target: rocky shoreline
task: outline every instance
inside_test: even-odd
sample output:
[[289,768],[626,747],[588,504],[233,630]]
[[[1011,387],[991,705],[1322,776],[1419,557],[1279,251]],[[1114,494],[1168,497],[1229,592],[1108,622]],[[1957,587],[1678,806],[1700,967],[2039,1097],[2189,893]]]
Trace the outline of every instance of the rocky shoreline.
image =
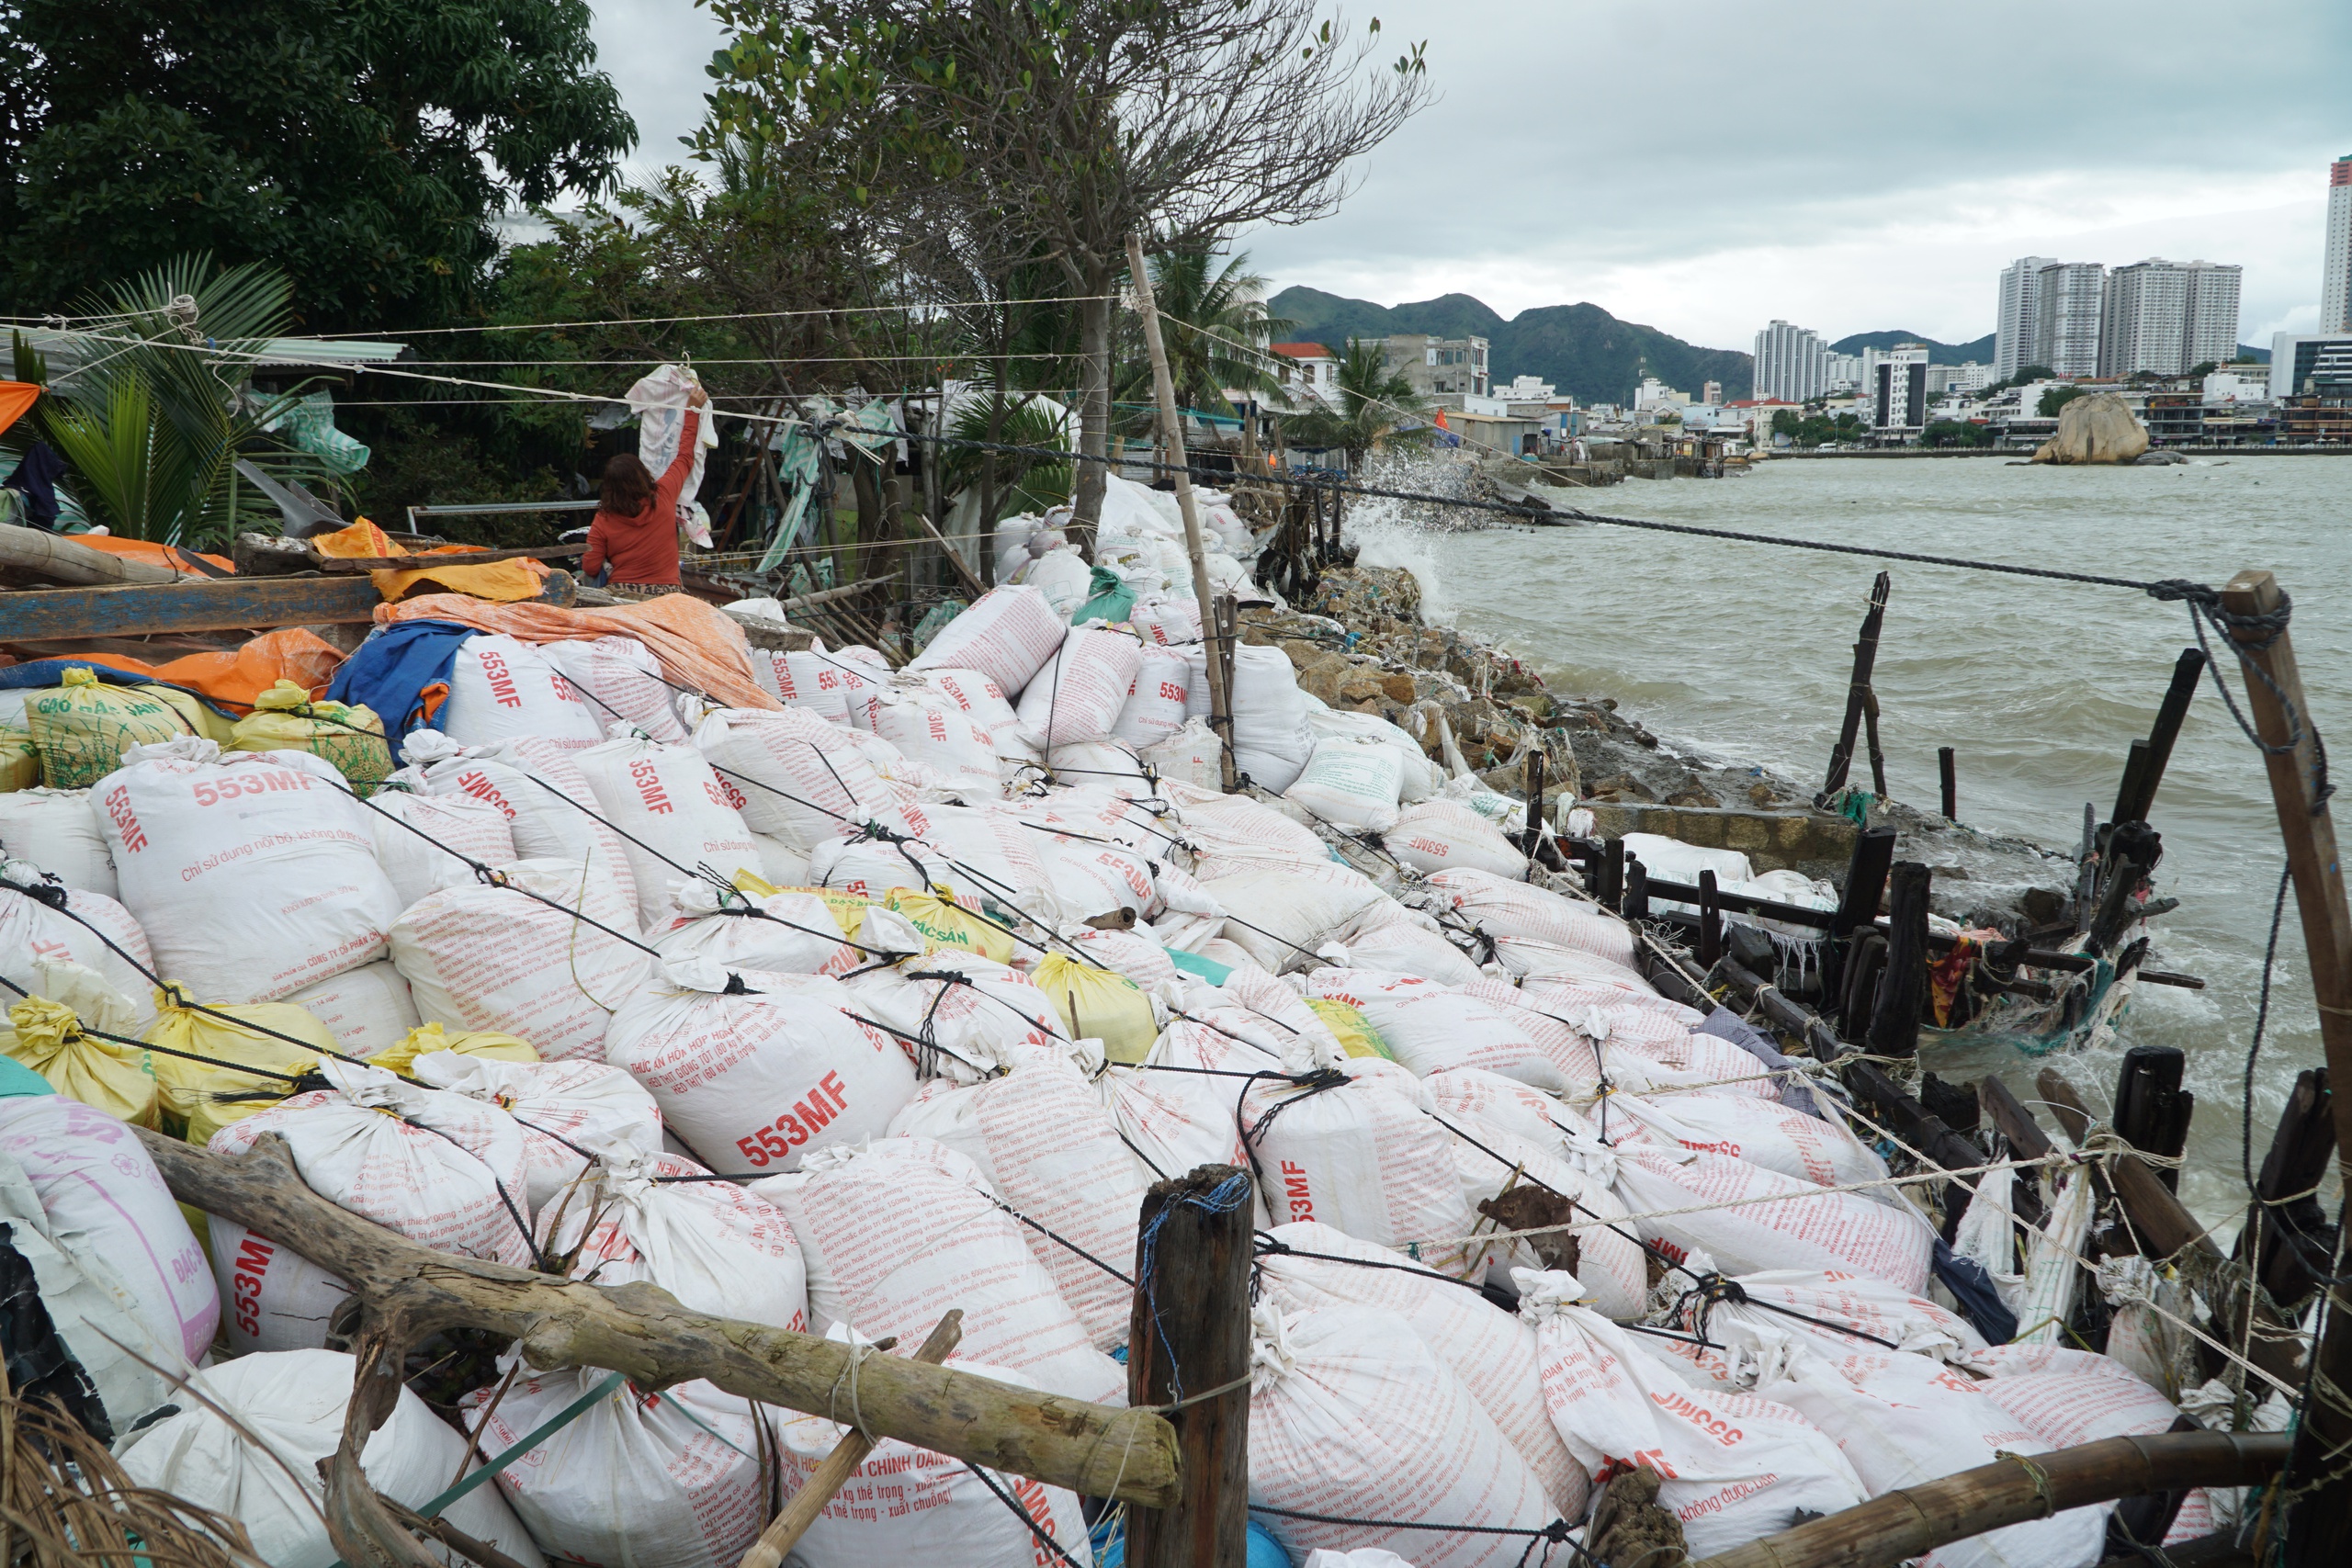
[[[1302,687],[1333,708],[1377,715],[1407,729],[1440,764],[1464,766],[1505,794],[1524,794],[1526,758],[1539,746],[1545,755],[1546,806],[1555,813],[1564,795],[1582,805],[1683,807],[1782,819],[1793,815],[1829,818],[1811,807],[1812,790],[1770,770],[1717,761],[1698,743],[1660,737],[1610,698],[1574,694],[1551,688],[1539,671],[1477,634],[1424,621],[1418,581],[1404,568],[1326,567],[1315,591],[1291,610],[1244,609],[1239,617],[1244,642],[1279,648],[1291,659]],[[1894,800],[1873,800],[1867,823],[1898,829],[1898,854],[1933,868],[1936,909],[1956,919],[2019,934],[2047,925],[2063,912],[2074,872],[2074,858],[2024,840],[1988,834]],[[1836,875],[1826,864],[1809,874]]]

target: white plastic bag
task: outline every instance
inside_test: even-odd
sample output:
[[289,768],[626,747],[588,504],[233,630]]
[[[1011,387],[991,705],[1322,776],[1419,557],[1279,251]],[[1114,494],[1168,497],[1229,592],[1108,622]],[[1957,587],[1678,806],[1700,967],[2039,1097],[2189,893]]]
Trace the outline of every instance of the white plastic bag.
[[399,909],[398,896],[377,863],[365,812],[334,766],[302,750],[220,754],[211,741],[187,737],[164,746],[131,748],[126,766],[104,778],[94,793],[125,903],[150,936],[160,973],[206,1003],[270,1000],[379,957]]
[[38,787],[0,793],[0,859],[27,861],[56,877],[63,886],[111,897],[119,897],[118,877],[88,789],[63,790]]
[[626,1069],[650,1091],[662,1108],[664,1126],[704,1163],[721,1174],[743,1174],[794,1168],[812,1151],[879,1134],[915,1091],[912,1065],[897,1039],[865,1020],[840,983],[822,976],[728,970],[704,958],[672,960],[614,1016],[604,1044],[606,1061]]
[[595,745],[605,737],[604,725],[540,647],[504,634],[482,634],[469,638],[459,646],[450,669],[448,699],[435,716],[439,729],[464,746],[493,746],[514,738],[538,737],[572,750]]
[[[691,391],[700,387],[699,378],[690,367],[666,363],[631,385],[626,395],[628,408],[639,419],[639,457],[657,483],[680,456]],[[699,412],[696,439],[689,468],[678,493],[678,511],[684,519],[691,507],[699,512],[695,498],[701,487],[708,451],[718,444],[715,410],[706,404]],[[706,520],[699,525],[687,523],[695,543],[707,549],[711,545]]]
[[648,971],[649,957],[636,943],[636,910],[631,894],[582,861],[523,860],[503,869],[505,886],[461,885],[430,895],[407,910],[391,930],[392,960],[409,983],[421,1016],[450,1025],[515,1034],[549,1060],[599,1055],[612,1013],[627,1002]]
[[621,834],[635,888],[639,924],[651,926],[667,913],[672,887],[707,866],[720,881],[730,883],[737,870],[758,871],[761,857],[743,819],[729,799],[743,799],[742,791],[727,789],[694,746],[661,744],[625,729],[611,740],[578,752],[575,761],[603,818]]
[[1300,776],[1284,791],[1284,798],[1306,807],[1316,817],[1342,829],[1385,833],[1398,824],[1397,799],[1403,785],[1403,761],[1395,749],[1374,739],[1334,736],[1319,740]]

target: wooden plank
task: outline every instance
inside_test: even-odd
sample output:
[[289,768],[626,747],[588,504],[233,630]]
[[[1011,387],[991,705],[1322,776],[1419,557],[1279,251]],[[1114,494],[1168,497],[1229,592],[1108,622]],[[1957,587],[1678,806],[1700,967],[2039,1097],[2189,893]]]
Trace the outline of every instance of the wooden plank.
[[0,525],[0,567],[12,568],[70,585],[94,585],[175,582],[200,573],[181,571],[117,556],[74,542],[71,537],[17,525]]
[[189,581],[163,583],[29,592],[0,595],[0,643],[30,640],[262,628],[296,625],[368,622],[383,600],[370,580],[321,577]]
[[1897,862],[1891,869],[1887,964],[1870,1022],[1868,1038],[1871,1050],[1883,1055],[1909,1057],[1917,1055],[1921,1012],[1928,983],[1928,919],[1931,878],[1929,869],[1919,862]]
[[584,554],[587,546],[583,543],[548,547],[491,549],[441,554],[373,558],[347,558],[320,557],[312,549],[312,570],[330,574],[363,573],[377,570],[418,570],[453,565],[480,565],[512,559],[548,560],[576,558]]
[[[2318,1010],[2321,1037],[2332,1079],[2352,1075],[2352,919],[2332,816],[2315,788],[2325,770],[2315,724],[2286,626],[2233,626],[2230,637],[2248,671],[2243,690],[2264,747],[2264,759],[2286,849]],[[2334,1399],[2306,1401],[2289,1473],[2302,1482],[2337,1476],[2296,1502],[2286,1521],[2287,1562],[2293,1568],[2352,1560],[2352,1487],[2335,1457],[2352,1448],[2352,1413]],[[2331,1286],[2324,1337],[2316,1355],[2316,1371],[2335,1388],[2352,1387],[2352,1299],[2341,1286]],[[2276,616],[2287,601],[2271,573],[2254,570],[2235,575],[2220,594],[2224,612],[2240,617]],[[2332,1096],[2339,1169],[2352,1175],[2352,1100]]]
[[1947,820],[1957,821],[1956,755],[1954,747],[1939,748],[1939,761],[1941,814]]
[[2289,1237],[2290,1229],[2319,1245],[2322,1271],[2326,1268],[2328,1223],[2315,1193],[2334,1148],[2332,1093],[2327,1067],[2303,1069],[2281,1114],[2256,1182],[2258,1201],[2249,1205],[2248,1218],[2237,1239],[2233,1256],[2241,1262],[2252,1258],[2256,1273],[2275,1302],[2290,1314],[2297,1311],[2315,1286],[2314,1275]]
[[2146,820],[2208,659],[2200,648],[2183,649],[2144,748],[2144,764],[2135,779],[2127,772],[2127,784],[2120,796],[2113,821]]

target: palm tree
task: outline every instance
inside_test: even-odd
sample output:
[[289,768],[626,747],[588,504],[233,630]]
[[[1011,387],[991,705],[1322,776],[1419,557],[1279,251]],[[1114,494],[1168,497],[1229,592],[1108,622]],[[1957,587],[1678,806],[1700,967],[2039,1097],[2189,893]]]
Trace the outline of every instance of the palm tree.
[[1350,470],[1359,470],[1365,454],[1385,445],[1424,444],[1433,438],[1436,430],[1427,418],[1431,405],[1403,373],[1387,366],[1384,340],[1350,338],[1338,370],[1339,409],[1315,408],[1289,419],[1285,431],[1288,445],[1303,449],[1343,449]]
[[[88,317],[105,317],[92,339],[80,344],[80,363],[61,372],[35,409],[39,429],[69,465],[65,486],[88,517],[119,536],[176,544],[217,541],[279,518],[266,497],[235,483],[234,464],[244,457],[273,476],[319,483],[331,478],[322,463],[295,450],[266,428],[299,401],[300,390],[269,398],[241,385],[254,356],[289,326],[291,282],[283,272],[256,264],[216,270],[209,255],[181,256],[85,304]],[[17,337],[16,354],[18,378],[49,381],[47,365]]]
[[[1276,333],[1290,330],[1294,323],[1270,316],[1262,298],[1267,279],[1249,271],[1249,254],[1236,254],[1218,267],[1211,247],[1198,245],[1163,253],[1151,259],[1152,288],[1179,408],[1223,415],[1230,409],[1227,389],[1272,395],[1280,393],[1267,348]],[[1153,428],[1157,414],[1149,361],[1139,356],[1127,360],[1115,396],[1135,409],[1130,429]]]

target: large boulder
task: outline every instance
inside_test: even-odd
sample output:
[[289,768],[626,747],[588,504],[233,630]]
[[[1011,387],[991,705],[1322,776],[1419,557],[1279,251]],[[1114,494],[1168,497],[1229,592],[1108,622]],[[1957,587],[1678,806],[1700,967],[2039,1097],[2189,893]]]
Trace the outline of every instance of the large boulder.
[[2132,463],[2150,448],[2149,434],[2120,395],[2110,390],[2075,398],[2061,408],[2057,434],[2035,451],[2032,462],[2055,464]]

